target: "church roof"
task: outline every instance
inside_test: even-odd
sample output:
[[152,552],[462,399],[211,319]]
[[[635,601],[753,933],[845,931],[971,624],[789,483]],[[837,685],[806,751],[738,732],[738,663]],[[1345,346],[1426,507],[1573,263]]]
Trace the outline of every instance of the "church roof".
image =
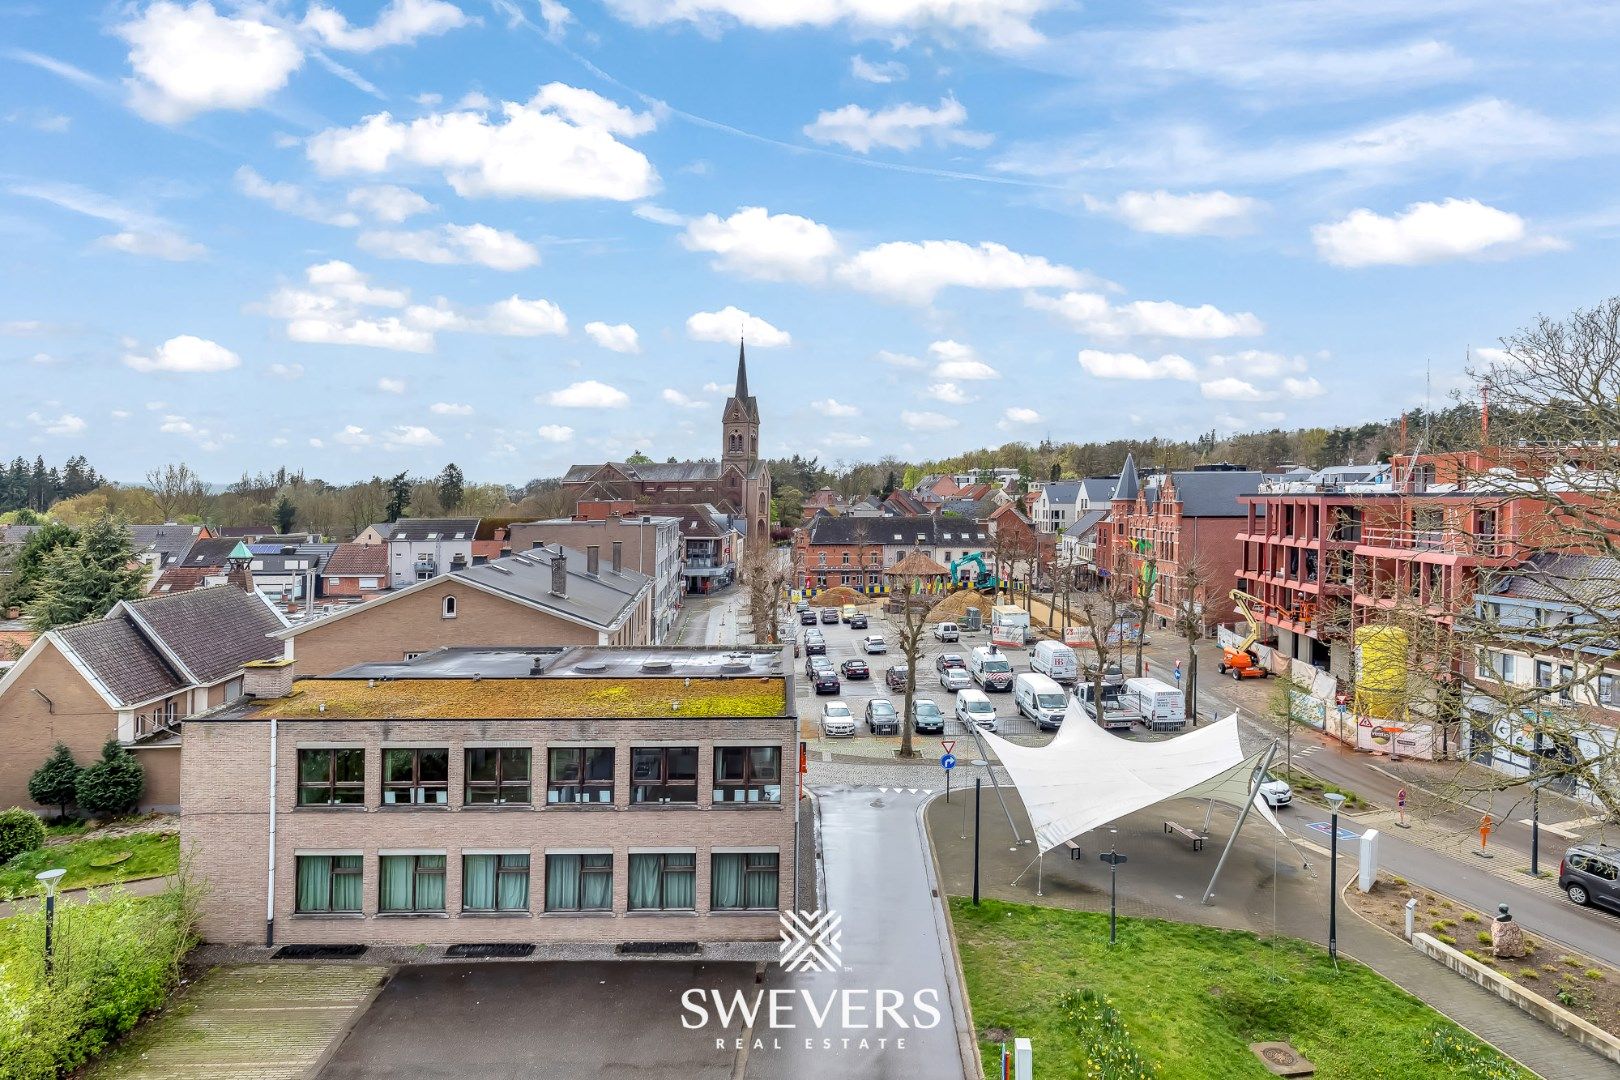
[[760,418],[759,407],[756,398],[750,395],[747,380],[745,346],[740,342],[736,382],[733,396],[726,404],[725,413],[728,419],[736,411],[740,410],[747,419],[757,423]]

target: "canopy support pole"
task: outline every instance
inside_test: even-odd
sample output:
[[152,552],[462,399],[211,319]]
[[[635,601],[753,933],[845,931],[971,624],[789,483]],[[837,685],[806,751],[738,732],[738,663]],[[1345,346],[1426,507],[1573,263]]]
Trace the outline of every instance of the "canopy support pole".
[[968,726],[981,756],[986,762],[986,768],[1000,803],[1008,821],[1015,840],[1015,847],[1027,843],[1022,838],[1017,828],[995,775],[994,765],[989,763],[991,756],[982,740],[980,731],[975,723]]
[[1212,821],[1214,798],[1212,797],[1207,801],[1205,818],[1201,831],[1206,835],[1208,834]]
[[1265,775],[1277,749],[1277,743],[1275,739],[1268,749],[1264,760],[1256,771],[1251,775],[1248,787],[1248,797],[1241,810],[1201,901],[1204,905],[1208,905],[1217,881],[1240,831],[1258,793],[1258,779]]

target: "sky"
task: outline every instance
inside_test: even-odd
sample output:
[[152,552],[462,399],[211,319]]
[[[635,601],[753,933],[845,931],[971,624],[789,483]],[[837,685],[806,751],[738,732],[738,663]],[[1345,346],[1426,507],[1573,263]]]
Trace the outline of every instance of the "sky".
[[155,464],[183,460],[214,482],[285,465],[335,482],[459,463],[471,479],[515,483],[626,454],[718,456],[718,416],[745,336],[766,456],[922,459],[1012,440],[1164,437],[1382,419],[1465,386],[1463,366],[1536,317],[1592,304],[1617,291],[1620,5],[1587,0],[1285,0],[1072,3],[1067,0],[308,0],[86,3],[0,0],[0,360],[9,376],[4,455],[85,456],[107,476],[134,481]]

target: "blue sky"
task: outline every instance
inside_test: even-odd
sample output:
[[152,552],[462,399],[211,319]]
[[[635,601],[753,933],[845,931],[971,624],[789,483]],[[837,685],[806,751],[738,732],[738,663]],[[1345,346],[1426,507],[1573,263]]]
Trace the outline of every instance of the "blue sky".
[[718,453],[717,416],[745,329],[768,455],[921,457],[1016,438],[1076,439],[1359,422],[1423,402],[1427,364],[1437,400],[1462,381],[1463,356],[1536,317],[1595,302],[1617,289],[1616,102],[1617,7],[1587,0],[1254,0],[1248,3],[1068,3],[1063,0],[436,0],[56,4],[10,1],[0,53],[0,356],[12,377],[6,454],[85,455],[114,478],[182,458],[214,481],[284,464],[335,480],[459,462],[472,478],[515,482],[641,448],[658,456]]

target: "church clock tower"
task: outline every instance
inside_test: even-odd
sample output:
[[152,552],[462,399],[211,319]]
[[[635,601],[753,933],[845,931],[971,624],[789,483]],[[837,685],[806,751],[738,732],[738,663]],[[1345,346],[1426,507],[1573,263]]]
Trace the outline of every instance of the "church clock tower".
[[722,466],[735,465],[747,475],[759,456],[760,415],[757,400],[749,394],[744,344],[740,343],[736,382],[734,393],[725,404],[722,416],[723,438]]

